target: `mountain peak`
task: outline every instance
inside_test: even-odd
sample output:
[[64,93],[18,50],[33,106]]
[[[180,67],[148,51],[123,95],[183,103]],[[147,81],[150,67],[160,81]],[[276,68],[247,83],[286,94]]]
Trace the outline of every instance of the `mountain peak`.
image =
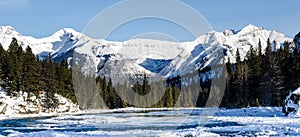
[[21,36],[21,34],[15,30],[12,26],[0,26],[0,34],[10,35],[14,37],[17,36]]
[[15,32],[15,29],[11,26],[0,26],[0,30],[14,30]]
[[242,29],[241,29],[239,33],[247,33],[262,29],[263,28],[259,28],[259,27],[252,25],[254,24],[250,24],[246,26]]
[[63,28],[59,30],[52,35],[54,37],[58,36],[59,37],[67,35],[72,35],[76,37],[79,37],[83,34],[79,32],[78,32],[72,28]]
[[252,24],[249,24],[242,29],[255,29],[253,30],[257,29],[261,29],[260,28]]

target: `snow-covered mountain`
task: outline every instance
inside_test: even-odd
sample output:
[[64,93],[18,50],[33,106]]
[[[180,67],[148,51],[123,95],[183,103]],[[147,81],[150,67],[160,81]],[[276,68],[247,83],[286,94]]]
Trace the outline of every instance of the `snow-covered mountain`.
[[44,57],[49,55],[49,53],[52,53],[52,55],[59,54],[61,54],[73,48],[79,40],[79,39],[82,35],[81,33],[77,32],[74,30],[69,28],[65,28],[58,31],[51,36],[43,38],[38,39],[30,36],[24,36],[15,30],[13,27],[9,26],[1,26],[0,29],[0,42],[5,50],[7,50],[12,39],[14,36],[18,41],[18,42],[23,48],[24,50],[29,45],[32,49],[33,53],[40,56],[40,57]]
[[13,28],[9,26],[4,26],[0,27],[0,42],[6,50],[7,49],[13,37],[17,38],[19,43],[24,48],[29,45],[32,49],[34,53],[43,58],[51,53],[52,57],[56,59],[67,58],[70,60],[75,54],[77,64],[80,64],[87,73],[91,72],[103,76],[115,78],[125,76],[129,76],[132,78],[141,77],[144,73],[150,76],[154,76],[169,77],[179,75],[196,69],[200,69],[212,64],[216,64],[225,61],[229,58],[231,62],[235,62],[235,58],[236,50],[239,49],[241,56],[241,60],[244,60],[247,52],[252,44],[254,48],[258,48],[259,39],[262,44],[262,48],[266,49],[266,42],[269,37],[271,42],[275,41],[272,45],[274,50],[281,47],[284,41],[292,42],[293,40],[273,30],[267,30],[250,24],[239,31],[233,30],[226,30],[223,32],[209,32],[205,35],[199,36],[196,40],[187,42],[173,42],[144,39],[134,39],[122,42],[107,41],[102,39],[93,39],[72,29],[68,28],[62,29],[55,33],[51,36],[39,39],[28,36],[24,36],[18,32]]

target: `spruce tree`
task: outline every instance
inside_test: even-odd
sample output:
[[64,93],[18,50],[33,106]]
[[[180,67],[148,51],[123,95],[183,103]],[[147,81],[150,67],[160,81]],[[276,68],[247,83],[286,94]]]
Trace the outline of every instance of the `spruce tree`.
[[242,71],[241,68],[241,59],[239,51],[239,49],[237,49],[236,54],[236,71],[237,71],[236,75],[241,76]]
[[22,62],[24,52],[23,51],[22,47],[18,45],[17,39],[13,38],[11,44],[10,43],[7,53],[8,51],[8,69],[9,67],[8,76],[9,81],[8,83],[8,87],[7,87],[10,92],[16,95],[16,92],[19,92],[21,88],[22,70]]
[[173,90],[171,86],[167,88],[165,92],[164,103],[164,107],[173,107],[173,93],[172,95]]
[[140,95],[145,95],[149,93],[151,89],[150,88],[149,82],[148,82],[146,74],[144,74],[144,76],[142,88]]
[[261,57],[262,57],[262,49],[261,40],[259,38],[258,49],[258,56]]
[[107,86],[108,97],[108,101],[109,103],[108,107],[112,109],[113,108],[117,108],[116,105],[117,107],[116,101],[117,103],[115,96],[116,96],[115,93],[112,83],[111,79],[109,79]]
[[23,91],[27,93],[29,98],[32,92],[34,95],[38,96],[38,92],[40,89],[40,80],[41,68],[40,64],[38,60],[32,52],[31,48],[28,46],[24,55],[22,75],[22,79]]
[[54,95],[58,92],[56,77],[55,72],[55,65],[52,61],[50,54],[47,58],[42,61],[42,88],[45,92],[46,93],[45,106],[47,108],[55,108],[57,104],[57,100]]
[[132,87],[133,91],[139,95],[141,95],[143,94],[142,91],[143,93],[142,89],[142,85],[138,83],[140,82],[136,81],[136,84]]
[[8,54],[7,53],[3,48],[0,42],[0,82],[1,86],[6,87],[7,87],[8,81],[8,71],[9,71],[7,59]]

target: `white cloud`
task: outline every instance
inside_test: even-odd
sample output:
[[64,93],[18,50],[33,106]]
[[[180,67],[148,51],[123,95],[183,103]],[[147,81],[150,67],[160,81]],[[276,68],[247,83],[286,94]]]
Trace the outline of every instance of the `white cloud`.
[[1,8],[9,8],[22,7],[26,6],[30,1],[31,0],[0,0],[0,4]]

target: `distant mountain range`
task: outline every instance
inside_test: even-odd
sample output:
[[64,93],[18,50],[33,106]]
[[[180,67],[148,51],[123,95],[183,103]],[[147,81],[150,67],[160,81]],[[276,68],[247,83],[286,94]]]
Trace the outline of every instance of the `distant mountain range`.
[[[120,77],[120,75],[132,77],[132,78],[141,76],[145,74],[152,76],[173,77],[197,69],[201,69],[212,64],[217,64],[221,62],[227,62],[229,58],[231,62],[236,62],[235,59],[236,50],[239,49],[243,61],[252,44],[253,48],[258,48],[259,39],[262,44],[262,48],[266,49],[268,37],[272,43],[273,50],[278,49],[282,46],[284,41],[293,42],[292,38],[285,37],[284,34],[272,30],[268,30],[250,24],[240,30],[226,30],[223,32],[217,32],[213,31],[199,37],[193,41],[183,42],[174,42],[145,39],[134,39],[122,42],[107,41],[102,39],[93,39],[85,35],[70,28],[65,28],[58,31],[51,36],[39,39],[29,36],[24,36],[18,32],[13,27],[7,26],[0,27],[0,42],[6,51],[13,37],[15,37],[23,48],[30,46],[35,54],[42,59],[51,54],[53,59],[59,60],[64,58],[69,60],[73,58],[73,54],[82,55],[80,60],[84,69],[89,70],[98,75],[109,77]],[[295,38],[295,44],[300,44],[300,38]]]

